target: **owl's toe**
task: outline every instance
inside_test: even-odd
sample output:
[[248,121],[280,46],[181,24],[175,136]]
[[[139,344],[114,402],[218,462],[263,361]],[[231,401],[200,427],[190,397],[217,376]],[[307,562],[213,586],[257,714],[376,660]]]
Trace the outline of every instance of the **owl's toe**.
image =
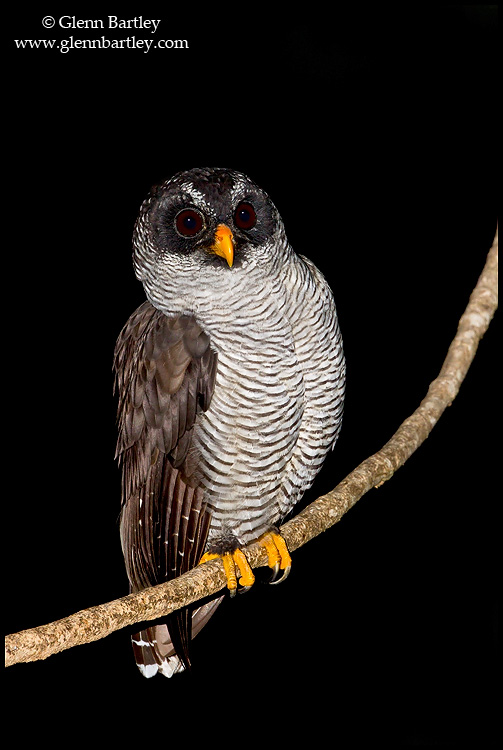
[[201,559],[199,564],[215,559],[221,559],[223,564],[227,579],[227,586],[230,596],[234,597],[238,589],[238,582],[241,588],[238,590],[243,593],[249,590],[255,581],[255,577],[246,557],[240,548],[230,552],[220,553],[206,552]]
[[[290,573],[292,560],[285,541],[283,537],[277,532],[271,531],[261,536],[258,541],[261,546],[264,546],[268,554],[268,565],[273,571],[272,577],[269,583],[274,584],[280,583],[286,579]],[[280,571],[283,571],[280,578],[277,577]]]

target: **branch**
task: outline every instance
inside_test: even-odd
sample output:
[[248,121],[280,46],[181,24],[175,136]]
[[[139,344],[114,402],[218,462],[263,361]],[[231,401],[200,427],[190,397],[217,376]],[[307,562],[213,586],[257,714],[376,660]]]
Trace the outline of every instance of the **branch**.
[[[280,529],[291,552],[332,526],[367,492],[388,480],[426,439],[446,408],[454,399],[474,357],[480,340],[486,331],[497,308],[498,232],[487,258],[485,266],[458,326],[457,333],[451,344],[439,375],[430,385],[426,396],[412,415],[404,421],[390,440],[375,454],[366,459],[345,478],[335,489],[317,499],[298,515]],[[144,621],[154,620],[221,590],[227,584],[221,561],[217,559],[200,566],[173,580],[98,606],[83,610],[55,622],[6,636],[6,665],[44,659],[53,654],[74,646],[98,640],[120,629]],[[244,550],[252,568],[267,565],[267,555],[263,547],[255,543]]]

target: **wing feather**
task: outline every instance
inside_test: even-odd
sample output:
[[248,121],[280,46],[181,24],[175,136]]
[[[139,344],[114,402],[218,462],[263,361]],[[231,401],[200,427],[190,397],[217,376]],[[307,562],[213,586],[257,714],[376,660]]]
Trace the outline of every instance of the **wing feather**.
[[[121,541],[131,589],[138,590],[178,576],[195,565],[203,553],[209,528],[209,514],[205,506],[204,492],[197,484],[197,456],[191,448],[193,431],[199,413],[209,407],[215,383],[217,356],[210,346],[210,339],[193,317],[188,315],[168,317],[145,301],[132,315],[119,336],[114,354],[115,386],[118,397],[118,437],[116,454],[122,467]],[[188,664],[191,613],[187,610],[169,616],[167,624],[174,651],[184,664]],[[154,665],[162,665],[164,657],[157,649],[154,627],[132,637],[135,652],[149,674],[154,672]],[[166,639],[163,635],[164,652]]]

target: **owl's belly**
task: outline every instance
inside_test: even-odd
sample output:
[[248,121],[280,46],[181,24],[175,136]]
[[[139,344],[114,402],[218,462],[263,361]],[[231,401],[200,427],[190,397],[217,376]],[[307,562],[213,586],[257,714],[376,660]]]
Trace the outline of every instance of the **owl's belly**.
[[286,347],[276,347],[263,342],[252,351],[241,351],[233,356],[219,351],[217,379],[210,408],[198,421],[193,442],[199,453],[199,471],[200,481],[206,492],[208,506],[212,513],[210,540],[231,534],[242,544],[246,544],[271,527],[281,517],[281,506],[284,501],[283,481],[298,440],[304,408],[304,382],[294,351]]

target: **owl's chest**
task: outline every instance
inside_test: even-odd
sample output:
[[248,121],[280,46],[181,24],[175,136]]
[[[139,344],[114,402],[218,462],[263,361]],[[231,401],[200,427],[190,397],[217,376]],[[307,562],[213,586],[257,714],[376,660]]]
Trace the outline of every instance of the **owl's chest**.
[[267,433],[290,428],[292,413],[302,414],[304,394],[304,381],[297,357],[290,327],[286,321],[262,320],[250,320],[236,321],[219,335],[212,335],[211,344],[218,353],[218,360],[213,407],[210,411],[210,418],[220,403],[237,429],[253,429],[255,440]]
[[196,439],[204,453],[209,452],[222,462],[221,471],[232,470],[233,475],[241,474],[248,480],[264,467],[272,456],[283,464],[288,460],[298,437],[304,406],[304,379],[298,363],[290,327],[276,310],[270,310],[257,315],[234,317],[232,321],[222,322],[218,330],[210,331],[211,345],[218,353],[216,382],[210,407],[202,417],[198,427]]

